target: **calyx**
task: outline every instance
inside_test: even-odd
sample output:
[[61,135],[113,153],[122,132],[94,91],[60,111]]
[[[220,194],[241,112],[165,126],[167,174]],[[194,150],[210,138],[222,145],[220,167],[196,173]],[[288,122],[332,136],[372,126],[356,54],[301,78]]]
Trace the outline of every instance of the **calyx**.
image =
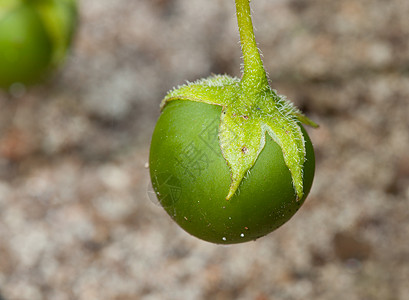
[[231,171],[231,184],[226,200],[230,199],[235,193],[244,177],[256,161],[265,144],[265,135],[267,134],[282,148],[284,160],[291,173],[294,188],[299,200],[303,195],[303,167],[305,159],[305,141],[299,122],[315,127],[318,126],[306,117],[283,96],[279,95],[268,86],[255,98],[250,99],[243,91],[240,79],[224,75],[217,75],[181,86],[168,93],[161,104],[162,110],[168,102],[176,100],[192,101],[221,106],[222,110],[219,129],[219,144],[223,155]]
[[235,193],[247,173],[255,163],[265,144],[266,133],[279,145],[283,153],[284,160],[291,174],[293,185],[298,200],[304,196],[303,181],[303,168],[306,155],[305,142],[300,123],[315,127],[319,126],[305,116],[290,102],[270,87],[256,44],[251,20],[249,0],[235,0],[244,64],[243,75],[241,79],[235,78],[225,75],[217,75],[181,86],[169,92],[161,103],[161,110],[165,107],[167,103],[177,100],[199,102],[222,107],[218,136],[221,151],[230,169],[231,177],[231,184],[225,199],[229,200]]

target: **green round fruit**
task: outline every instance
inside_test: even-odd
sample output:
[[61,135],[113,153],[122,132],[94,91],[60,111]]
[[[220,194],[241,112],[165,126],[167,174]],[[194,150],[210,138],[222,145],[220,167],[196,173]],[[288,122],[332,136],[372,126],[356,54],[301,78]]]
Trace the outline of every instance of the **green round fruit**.
[[306,160],[304,164],[304,195],[302,199],[297,200],[290,172],[284,161],[282,149],[266,134],[266,144],[250,171],[241,183],[239,189],[231,199],[226,200],[231,180],[230,170],[221,152],[218,137],[218,129],[220,121],[221,107],[197,102],[176,100],[169,102],[165,107],[156,125],[152,139],[149,159],[151,180],[159,201],[167,212],[184,230],[201,239],[218,244],[230,244],[250,241],[266,235],[282,225],[291,218],[303,203],[311,188],[315,169],[315,161],[313,148],[306,131],[302,128],[306,143]]
[[46,75],[60,64],[64,57],[72,39],[77,17],[76,1],[72,0],[0,0],[0,86],[6,88],[15,83],[31,84],[43,80]]

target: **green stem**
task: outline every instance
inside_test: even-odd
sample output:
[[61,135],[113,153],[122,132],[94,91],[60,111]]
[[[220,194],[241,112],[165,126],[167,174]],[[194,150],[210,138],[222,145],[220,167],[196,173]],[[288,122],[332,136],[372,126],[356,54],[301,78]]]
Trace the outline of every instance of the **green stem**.
[[244,64],[243,76],[241,82],[243,90],[246,94],[250,93],[252,94],[263,91],[267,85],[268,87],[268,81],[257,45],[255,38],[253,26],[251,18],[250,0],[235,0],[236,6],[236,13],[237,17]]

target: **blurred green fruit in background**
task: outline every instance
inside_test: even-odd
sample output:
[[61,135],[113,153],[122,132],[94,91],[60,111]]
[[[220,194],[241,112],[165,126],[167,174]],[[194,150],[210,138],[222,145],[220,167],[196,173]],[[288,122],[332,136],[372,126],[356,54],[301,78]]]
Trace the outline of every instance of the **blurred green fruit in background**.
[[60,64],[65,56],[73,35],[77,19],[77,8],[75,0],[0,0],[0,87],[9,88],[13,83],[31,84],[43,80],[46,75]]

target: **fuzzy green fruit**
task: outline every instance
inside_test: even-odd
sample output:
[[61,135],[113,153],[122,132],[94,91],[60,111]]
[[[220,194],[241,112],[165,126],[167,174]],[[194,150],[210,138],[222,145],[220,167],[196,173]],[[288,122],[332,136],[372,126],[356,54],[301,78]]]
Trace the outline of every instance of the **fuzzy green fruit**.
[[15,83],[31,84],[43,80],[46,75],[60,64],[64,58],[71,41],[76,24],[77,14],[76,4],[74,0],[0,0],[0,86],[6,88]]
[[284,161],[282,149],[266,134],[266,143],[255,163],[241,183],[238,190],[231,199],[226,200],[231,180],[231,173],[219,146],[218,132],[222,107],[189,101],[172,101],[166,105],[156,125],[152,138],[149,161],[152,183],[160,203],[171,217],[175,221],[185,230],[200,239],[219,244],[232,244],[254,240],[271,232],[289,220],[303,203],[311,187],[314,175],[315,163],[313,147],[307,133],[302,129],[305,140],[306,155],[303,178],[304,196],[297,200],[290,172]]

